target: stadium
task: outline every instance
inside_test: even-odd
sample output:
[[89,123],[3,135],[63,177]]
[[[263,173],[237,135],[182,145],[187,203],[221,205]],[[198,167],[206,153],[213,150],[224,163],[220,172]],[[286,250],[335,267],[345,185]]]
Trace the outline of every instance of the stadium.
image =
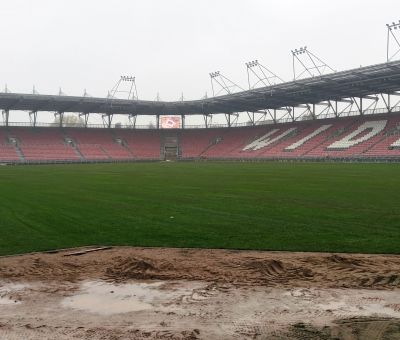
[[[3,111],[5,126],[1,128],[2,145],[0,156],[1,161],[17,164],[43,162],[66,162],[207,159],[259,160],[267,159],[397,161],[400,155],[400,127],[399,102],[400,62],[393,61],[382,64],[300,80],[257,88],[242,92],[193,101],[169,102],[130,100],[103,98],[33,95],[7,93],[0,94],[0,107]],[[87,117],[94,113],[101,114],[106,123],[106,128],[92,129],[86,124],[79,128],[63,127],[63,115],[70,112],[77,113]],[[135,118],[139,115],[152,115],[156,117],[155,129],[137,129],[135,125],[116,128],[112,126],[113,114],[124,114]],[[9,126],[10,110],[25,110],[34,116],[31,127]],[[51,111],[60,116],[58,127],[40,127],[36,120],[41,111]],[[187,115],[203,115],[205,123],[203,127],[185,126],[184,122]],[[221,124],[208,125],[209,117],[216,114],[225,115],[227,120],[226,127]],[[210,76],[229,93],[229,89],[222,75],[217,73]],[[250,120],[244,124],[231,122],[245,112]],[[256,61],[247,68],[261,67]],[[384,108],[377,107],[379,100],[385,104]],[[260,77],[258,83],[271,79]],[[340,112],[338,103],[346,106]],[[256,120],[255,114],[263,116]],[[305,48],[302,54],[309,53]]]
[[122,75],[107,96],[68,96],[60,90],[58,95],[12,91],[6,87],[0,94],[0,228],[0,339],[347,339],[398,339],[400,335],[400,212],[400,176],[400,24],[400,20],[386,25],[386,61],[339,71],[332,68],[312,50],[305,46],[291,50],[292,80],[285,81],[257,59],[245,63],[247,86],[240,86],[219,71],[209,73],[212,94],[198,99],[160,100],[139,99],[135,76]]

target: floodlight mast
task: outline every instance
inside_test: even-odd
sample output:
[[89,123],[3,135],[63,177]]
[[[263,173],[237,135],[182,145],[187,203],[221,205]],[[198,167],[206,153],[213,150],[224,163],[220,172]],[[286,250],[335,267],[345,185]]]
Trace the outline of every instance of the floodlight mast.
[[[228,78],[223,75],[222,75],[220,71],[215,71],[217,72],[213,72],[209,73],[210,76],[213,95],[213,97],[217,96],[221,94],[221,92],[226,92],[226,94],[231,94],[235,92],[236,90],[245,91],[242,87],[238,85]],[[214,84],[220,88],[217,93]]]
[[[121,75],[119,80],[109,92],[109,97],[112,99],[116,99],[117,94],[122,93],[126,95],[126,96],[127,97],[122,99],[132,100],[138,100],[138,97],[136,83],[136,78],[133,76],[125,76]],[[125,84],[128,84],[128,89],[121,89],[121,86]]]
[[[138,96],[136,82],[136,77],[132,76],[121,75],[120,78],[114,86],[108,93],[107,99],[108,98],[110,102],[110,108],[113,104],[113,100],[118,99],[118,95],[122,93],[124,97],[120,99],[134,100],[138,100]],[[112,121],[113,117],[113,114],[103,114],[102,116],[103,124],[109,128],[111,128]],[[127,87],[123,88],[121,87],[127,84]],[[136,119],[135,122],[136,125]]]
[[[400,52],[400,41],[398,37],[396,35],[396,31],[398,35],[400,31],[400,19],[398,23],[392,22],[392,24],[386,24],[387,28],[387,54],[386,52],[387,62],[388,62],[394,59],[394,57],[398,55]],[[395,44],[396,45],[394,54],[390,55],[391,43],[393,40]]]
[[[238,90],[241,91],[246,91],[242,87],[235,83],[231,80],[223,75],[218,71],[209,73],[210,78],[212,87],[213,97],[215,97],[221,94],[221,92],[226,92],[228,95],[233,93]],[[228,127],[232,127],[232,124],[236,123],[238,119],[238,115],[237,111],[232,113],[226,113],[225,116],[227,123]],[[204,115],[205,125],[207,129],[210,123],[208,120],[209,115]],[[236,117],[232,122],[231,115],[233,115]],[[219,91],[216,93],[216,87],[219,87]],[[212,120],[212,114],[211,117]]]
[[[247,71],[247,77],[249,90],[259,87],[271,87],[277,84],[286,82],[282,78],[277,75],[268,68],[260,63],[258,60],[253,60],[245,63]],[[257,122],[267,118],[268,114],[272,120],[276,123],[276,110],[264,109],[266,110],[259,110],[256,112],[247,112],[247,115],[252,125],[256,125]],[[293,109],[286,107],[281,109],[285,111],[290,113]],[[255,113],[262,115],[256,121],[255,117]],[[271,88],[270,96],[274,95],[273,94],[273,89]]]
[[[327,69],[331,72],[336,72],[336,71],[314,54],[308,50],[307,46],[305,46],[291,51],[292,55],[293,63],[293,80],[297,80],[304,75],[311,77],[320,76],[324,74]],[[301,67],[300,73],[296,73],[296,61]]]
[[[248,84],[249,90],[253,89],[258,86],[272,86],[278,83],[282,83],[285,81],[269,69],[263,65],[257,60],[253,60],[246,63]],[[252,83],[251,75],[256,77],[255,81]]]

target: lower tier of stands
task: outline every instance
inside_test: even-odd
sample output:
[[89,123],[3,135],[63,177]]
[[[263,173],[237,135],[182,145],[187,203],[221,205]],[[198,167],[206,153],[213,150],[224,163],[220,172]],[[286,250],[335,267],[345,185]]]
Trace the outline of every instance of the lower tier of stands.
[[165,151],[168,146],[168,155],[176,147],[177,158],[186,159],[389,159],[400,159],[400,113],[392,113],[383,115],[357,116],[333,119],[300,121],[291,123],[263,125],[235,128],[168,130],[93,129],[75,128],[64,128],[0,127],[0,162],[80,161],[155,160],[164,159]]

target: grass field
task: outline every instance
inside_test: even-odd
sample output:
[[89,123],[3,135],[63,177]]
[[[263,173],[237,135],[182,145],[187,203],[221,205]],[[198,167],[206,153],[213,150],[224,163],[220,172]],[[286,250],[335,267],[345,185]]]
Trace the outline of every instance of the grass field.
[[95,244],[150,246],[231,248],[301,251],[327,251],[381,253],[400,253],[400,166],[395,164],[285,163],[156,163],[68,165],[0,167],[0,255],[48,249]]

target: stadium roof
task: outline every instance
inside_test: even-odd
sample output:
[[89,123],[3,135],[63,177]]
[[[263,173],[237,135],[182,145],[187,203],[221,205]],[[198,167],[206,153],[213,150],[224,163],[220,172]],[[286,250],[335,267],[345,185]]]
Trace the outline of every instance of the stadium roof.
[[340,100],[345,98],[360,97],[381,93],[393,93],[400,90],[400,61],[394,61],[385,63],[293,81],[231,94],[227,95],[197,100],[168,102],[164,101],[129,100],[110,98],[81,97],[75,96],[8,93],[0,93],[0,109],[7,110],[45,111],[114,114],[159,115],[183,115],[229,113],[249,111],[254,112],[266,109],[271,109],[317,103],[329,100]]

